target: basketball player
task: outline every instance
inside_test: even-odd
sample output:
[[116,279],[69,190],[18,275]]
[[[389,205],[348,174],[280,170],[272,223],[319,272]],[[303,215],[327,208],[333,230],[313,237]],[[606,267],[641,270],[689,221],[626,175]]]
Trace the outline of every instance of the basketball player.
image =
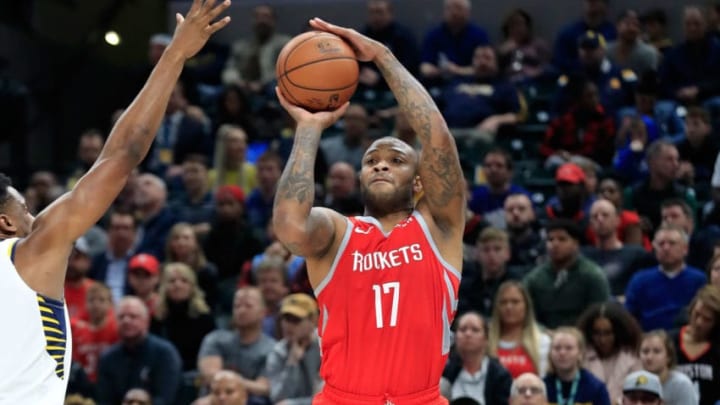
[[[321,133],[342,115],[347,105],[335,111],[312,113],[291,104],[277,91],[280,102],[297,123],[293,149],[279,184],[275,200],[273,220],[279,239],[295,254],[305,257],[310,281],[318,300],[320,313],[318,332],[321,338],[323,391],[314,398],[314,404],[447,404],[439,395],[439,383],[450,346],[450,324],[454,316],[462,257],[462,236],[464,224],[464,183],[455,143],[439,111],[429,95],[385,46],[352,30],[335,26],[314,18],[310,23],[313,28],[338,34],[354,46],[359,61],[373,61],[381,72],[421,142],[422,150],[419,156],[413,148],[398,139],[386,137],[373,142],[364,154],[360,176],[366,216],[348,218],[328,209],[312,206],[314,198],[313,166]],[[412,197],[422,189],[424,194],[415,206]]]
[[0,175],[0,289],[0,370],[0,405],[31,404],[55,405],[63,403],[69,374],[72,347],[67,309],[63,301],[63,292],[66,264],[75,240],[81,236],[103,215],[125,184],[129,175],[147,153],[165,110],[168,100],[185,62],[203,47],[210,36],[230,22],[228,17],[213,22],[230,4],[229,0],[215,7],[215,0],[195,0],[185,18],[178,14],[174,37],[138,96],[115,125],[97,161],[67,194],[63,195],[34,218],[29,212],[23,198],[4,175]]

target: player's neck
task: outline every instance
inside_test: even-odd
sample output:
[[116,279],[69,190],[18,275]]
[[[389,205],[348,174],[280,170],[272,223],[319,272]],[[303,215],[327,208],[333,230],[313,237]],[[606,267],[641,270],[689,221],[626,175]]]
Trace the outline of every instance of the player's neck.
[[396,225],[403,221],[407,219],[409,215],[413,212],[413,208],[408,208],[408,209],[382,215],[375,215],[370,211],[366,210],[365,215],[374,217],[379,221],[382,227],[384,232],[388,232],[392,230]]

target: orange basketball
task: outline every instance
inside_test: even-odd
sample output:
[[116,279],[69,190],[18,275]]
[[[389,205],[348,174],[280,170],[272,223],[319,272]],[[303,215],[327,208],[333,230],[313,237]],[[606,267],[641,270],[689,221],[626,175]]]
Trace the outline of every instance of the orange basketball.
[[278,86],[284,97],[291,103],[312,111],[333,110],[341,106],[352,97],[358,82],[359,68],[355,54],[351,47],[340,37],[331,33],[316,31],[311,31],[296,36],[285,45],[278,57],[276,64],[276,74],[278,81]]

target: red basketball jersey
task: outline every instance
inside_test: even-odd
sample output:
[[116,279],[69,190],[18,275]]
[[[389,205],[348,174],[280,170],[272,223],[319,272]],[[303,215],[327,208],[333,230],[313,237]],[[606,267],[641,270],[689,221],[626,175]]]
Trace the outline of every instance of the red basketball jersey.
[[450,325],[455,314],[460,273],[444,260],[430,236],[428,226],[417,210],[386,235],[377,219],[370,217],[350,217],[347,229],[328,275],[315,289],[320,311],[318,330],[321,339],[322,361],[320,373],[327,386],[338,391],[367,396],[401,397],[428,390],[438,386],[451,344]]

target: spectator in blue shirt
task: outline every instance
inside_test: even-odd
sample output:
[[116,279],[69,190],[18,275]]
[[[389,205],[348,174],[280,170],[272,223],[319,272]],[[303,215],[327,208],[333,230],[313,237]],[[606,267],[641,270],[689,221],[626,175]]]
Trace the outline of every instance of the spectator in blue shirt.
[[429,83],[437,85],[454,78],[461,77],[473,76],[475,72],[471,64],[476,47],[489,44],[489,39],[485,30],[470,21],[471,0],[444,0],[444,21],[427,32],[422,45],[420,72],[422,77]]
[[685,41],[679,44],[668,51],[660,67],[660,81],[664,86],[664,96],[675,99],[684,103],[692,103],[703,102],[720,94],[720,78],[717,73],[720,72],[720,42],[712,36],[707,35],[707,26],[702,9],[693,6],[684,8],[684,25]]
[[489,46],[480,46],[475,50],[473,61],[474,77],[463,80],[459,79],[445,89],[444,94],[442,111],[448,125],[452,128],[465,128],[474,127],[486,134],[494,135],[500,126],[514,124],[521,120],[524,114],[523,107],[518,91],[511,83],[500,77],[497,59],[494,49]]
[[[417,75],[420,63],[420,51],[416,37],[409,28],[397,22],[394,15],[391,0],[368,0],[367,6],[368,14],[367,23],[361,32],[365,35],[382,43],[389,48],[403,66],[414,75]],[[386,84],[374,63],[362,63],[360,73],[359,80],[362,85],[368,88],[388,90],[387,84]]]
[[505,228],[505,217],[504,206],[505,200],[509,195],[521,193],[529,195],[528,191],[522,187],[512,183],[513,175],[513,163],[511,155],[503,149],[498,147],[492,149],[485,154],[483,161],[483,170],[485,177],[486,183],[472,188],[469,204],[469,208],[474,212],[483,216],[484,219],[492,225],[501,229]]
[[138,387],[150,392],[153,404],[164,405],[174,404],[180,386],[182,366],[180,357],[174,346],[166,340],[148,333],[150,322],[149,312],[144,303],[137,297],[126,297],[120,303],[117,310],[119,342],[107,349],[100,357],[98,368],[98,404],[106,405],[120,403],[128,389]]
[[588,31],[595,31],[600,33],[607,41],[611,41],[615,40],[617,35],[615,25],[607,19],[608,9],[608,0],[583,0],[584,8],[582,18],[562,28],[555,39],[553,55],[553,64],[561,73],[568,73],[577,69],[580,65],[577,46],[577,38]]
[[676,319],[684,308],[689,304],[699,289],[703,287],[707,282],[705,273],[699,269],[686,265],[685,260],[688,250],[688,236],[683,229],[672,225],[662,225],[657,231],[653,242],[658,266],[640,271],[633,276],[625,293],[625,307],[634,315],[645,331],[660,329],[668,330],[674,328]]

